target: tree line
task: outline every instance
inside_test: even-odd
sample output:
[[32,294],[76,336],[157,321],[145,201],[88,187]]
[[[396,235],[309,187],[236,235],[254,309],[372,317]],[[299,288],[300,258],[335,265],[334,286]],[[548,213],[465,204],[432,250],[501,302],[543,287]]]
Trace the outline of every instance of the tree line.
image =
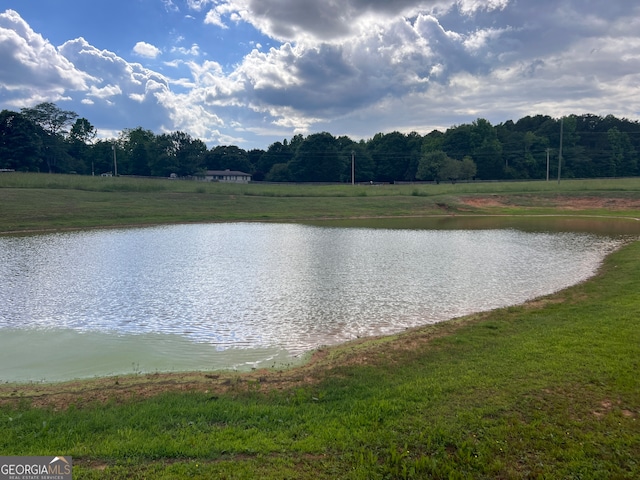
[[[355,141],[346,136],[336,137],[327,132],[296,136],[272,144],[266,149],[245,150],[236,146],[218,145],[209,149],[204,142],[180,131],[158,135],[141,127],[122,130],[117,139],[97,140],[97,129],[87,120],[52,103],[42,103],[31,108],[23,108],[19,112],[4,110],[0,113],[0,169],[55,173],[100,174],[114,171],[114,155],[117,159],[117,174],[166,177],[172,174],[182,177],[198,176],[207,170],[237,170],[252,174],[254,181],[289,182],[351,182],[353,161],[356,182],[437,181],[524,179],[543,179],[557,174],[560,166],[563,178],[586,178],[635,176],[639,175],[640,127],[639,122],[613,116],[572,115],[558,119],[543,115],[530,116],[494,125],[481,117],[471,123],[453,126],[443,132],[435,130],[423,136],[417,133],[379,133],[367,140]],[[561,166],[559,165],[561,138],[562,142]]]

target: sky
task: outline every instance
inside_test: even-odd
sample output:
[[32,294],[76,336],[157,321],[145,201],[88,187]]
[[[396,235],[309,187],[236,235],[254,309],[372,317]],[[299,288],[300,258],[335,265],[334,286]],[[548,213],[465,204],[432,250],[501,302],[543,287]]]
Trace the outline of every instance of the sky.
[[537,114],[559,117],[570,114],[612,115],[637,120],[640,113],[640,2],[623,0],[111,0],[0,0],[0,109],[17,110],[50,101],[89,120],[97,129],[99,138],[115,138],[123,129],[141,127],[157,134],[180,130],[206,142],[208,146],[225,145],[265,149],[273,142],[324,131],[358,140],[393,131],[426,133],[484,118],[495,124]]

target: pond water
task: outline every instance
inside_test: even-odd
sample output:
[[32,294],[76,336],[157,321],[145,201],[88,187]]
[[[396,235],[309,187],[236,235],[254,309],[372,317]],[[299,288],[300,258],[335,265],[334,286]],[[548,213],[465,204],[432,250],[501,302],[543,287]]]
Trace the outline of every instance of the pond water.
[[0,237],[0,381],[54,381],[91,376],[142,372],[256,368],[292,363],[306,351],[364,336],[386,334],[471,313],[514,304],[570,286],[592,276],[604,257],[624,241],[623,237],[577,232],[530,232],[514,229],[343,228],[294,224],[222,223]]

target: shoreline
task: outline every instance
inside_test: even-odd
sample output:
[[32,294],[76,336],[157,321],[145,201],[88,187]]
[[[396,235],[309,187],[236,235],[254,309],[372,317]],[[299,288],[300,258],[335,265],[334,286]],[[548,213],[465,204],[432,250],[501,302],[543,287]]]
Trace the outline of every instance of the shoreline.
[[332,345],[324,345],[300,354],[301,358],[298,364],[273,368],[258,368],[251,371],[222,370],[195,370],[117,374],[50,382],[8,382],[0,385],[0,406],[29,401],[33,407],[64,410],[72,405],[77,406],[114,401],[120,403],[135,399],[140,400],[171,392],[195,392],[222,395],[256,384],[261,392],[280,391],[317,384],[334,368],[357,364],[365,365],[368,357],[376,357],[382,350],[387,353],[408,348],[425,347],[434,339],[452,335],[461,328],[480,323],[490,318],[498,312],[515,308],[543,310],[548,305],[563,303],[568,292],[581,285],[594,281],[603,275],[603,264],[616,252],[640,241],[637,237],[626,241],[605,256],[597,270],[588,278],[555,292],[530,299],[522,303],[469,314],[429,324],[406,328],[402,331],[386,335],[368,336]]
[[[81,394],[85,403],[104,400],[114,395],[121,401],[130,397],[143,398],[168,391],[186,391],[197,390],[226,392],[240,385],[255,382],[266,389],[283,389],[310,379],[320,377],[318,370],[332,368],[336,358],[350,359],[349,352],[373,349],[396,342],[406,342],[409,335],[417,335],[418,341],[436,336],[450,335],[462,326],[477,322],[504,308],[476,313],[443,321],[436,324],[414,327],[399,333],[378,337],[367,337],[309,351],[303,365],[274,370],[262,369],[249,372],[211,371],[159,372],[108,376],[49,383],[25,382],[0,384],[0,404],[13,403],[24,400],[30,400],[36,405],[67,405],[74,402],[73,398]],[[242,222],[293,223],[371,220],[380,220],[468,218],[502,218],[513,219],[532,218],[589,219],[639,222],[640,217],[621,213],[636,213],[640,200],[633,200],[629,203],[614,202],[616,208],[612,210],[613,216],[580,211],[605,206],[611,200],[587,194],[579,196],[559,196],[561,205],[551,207],[558,213],[510,213],[503,211],[518,205],[508,205],[502,201],[510,196],[503,194],[481,194],[456,197],[461,202],[458,206],[472,205],[482,210],[471,212],[460,210],[441,214],[427,213],[420,215],[363,215],[343,217],[271,219],[242,219],[178,221],[103,225],[0,231],[0,235],[33,235],[63,232],[155,227],[181,224]],[[538,307],[562,301],[563,293],[576,287],[572,286],[558,292],[529,300],[517,306],[523,308]],[[585,282],[590,282],[601,275],[602,265],[595,274]],[[59,398],[50,401],[46,398]],[[534,208],[530,205],[522,208]]]

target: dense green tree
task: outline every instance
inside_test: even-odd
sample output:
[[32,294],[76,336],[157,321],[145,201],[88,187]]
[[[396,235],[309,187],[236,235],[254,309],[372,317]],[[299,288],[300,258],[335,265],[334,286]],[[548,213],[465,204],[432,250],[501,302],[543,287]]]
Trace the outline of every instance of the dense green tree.
[[407,170],[405,172],[403,180],[412,181],[416,179],[417,170],[422,154],[423,137],[414,131],[409,133],[406,137],[407,144],[408,158]]
[[129,146],[129,171],[131,175],[146,176],[150,174],[150,165],[151,161],[150,156],[150,150],[153,146],[153,142],[135,141],[133,144]]
[[514,125],[514,130],[521,133],[532,132],[538,132],[542,129],[547,128],[549,124],[553,125],[556,121],[552,117],[544,115],[537,115],[535,116],[526,116],[518,120]]
[[95,139],[97,135],[97,131],[95,127],[85,118],[78,118],[75,122],[71,128],[69,136],[69,140],[80,142],[86,145],[91,144]]
[[576,128],[580,135],[580,144],[584,150],[584,155],[580,158],[575,166],[576,172],[576,176],[585,178],[597,176],[606,176],[610,170],[609,159],[610,161],[609,143],[607,133],[609,129],[618,126],[617,118],[614,120],[608,117],[602,117],[589,114],[576,117]]
[[20,109],[24,115],[35,123],[39,125],[49,134],[54,136],[61,135],[65,136],[68,133],[67,130],[78,116],[76,112],[61,109],[53,103],[49,102],[39,103],[36,107]]
[[272,166],[272,167],[266,176],[265,180],[271,182],[289,182],[291,179],[289,168],[287,163],[279,163]]
[[631,142],[628,134],[620,131],[616,126],[608,130],[607,135],[609,146],[609,176],[631,176],[637,174],[637,154]]
[[[500,179],[504,178],[504,164],[502,156],[503,149],[502,145],[498,139],[496,130],[487,120],[480,118],[475,121],[471,124],[470,138],[472,149],[469,153],[476,162],[478,170],[478,176],[483,179]],[[465,155],[461,157],[455,157],[461,159]]]
[[474,179],[477,173],[477,166],[474,161],[470,156],[465,156],[462,161],[460,167],[460,178],[465,180],[469,180]]
[[408,137],[399,132],[395,131],[388,134],[377,134],[369,141],[368,148],[376,166],[376,181],[390,182],[415,179],[415,171],[411,172],[411,162],[415,155],[419,159],[421,146],[421,142],[408,141]]
[[69,161],[66,166],[68,171],[85,174],[92,173],[90,155],[91,157],[91,146],[97,135],[97,131],[93,125],[85,118],[78,118],[71,128],[67,141],[68,145]]
[[116,147],[116,143],[112,141],[99,140],[92,145],[90,157],[94,172],[97,175],[108,173],[114,173],[113,148]]
[[584,178],[590,176],[589,170],[592,161],[588,153],[584,147],[580,142],[580,135],[577,128],[578,122],[578,117],[573,115],[562,118],[559,124],[562,128],[563,134],[562,139],[562,178]]
[[444,166],[450,158],[444,151],[441,150],[437,151],[427,151],[422,157],[419,163],[416,175],[417,179],[422,180],[431,180],[439,183],[443,178],[441,175]]
[[[347,160],[347,167],[350,171],[352,158],[354,160],[355,182],[369,182],[374,180],[375,176],[375,165],[373,159],[364,142],[357,143],[352,141],[350,144],[348,143],[343,146],[342,150],[342,154]],[[350,173],[345,181],[349,182],[351,179]]]
[[442,146],[444,152],[452,158],[461,160],[468,155],[472,156],[477,165],[477,176],[482,179],[501,179],[505,177],[505,165],[503,161],[503,149],[502,144],[498,138],[497,130],[487,120],[480,118],[470,124],[462,125],[448,129],[445,133]]
[[[550,160],[550,177],[557,175],[561,125],[563,129],[562,142],[562,178],[583,177],[627,176],[639,174],[640,123],[629,119],[588,114],[571,115],[558,120],[544,115],[528,116],[494,126],[482,117],[471,123],[452,127],[443,132],[435,130],[423,137],[417,133],[379,133],[369,140],[356,142],[345,136],[335,137],[326,132],[305,137],[299,134],[288,140],[273,143],[266,151],[255,149],[248,152],[234,145],[218,146],[208,150],[205,144],[183,132],[159,135],[142,128],[124,129],[116,141],[95,141],[96,131],[88,120],[48,102],[18,112],[2,111],[0,115],[0,167],[29,171],[47,170],[53,172],[100,173],[114,171],[112,146],[115,150],[120,174],[165,176],[174,173],[185,176],[197,174],[206,168],[242,170],[252,174],[255,180],[347,182],[351,181],[351,160],[355,152],[356,181],[400,181],[478,178],[483,180],[510,178],[546,178],[547,154]],[[460,163],[449,163],[447,157]]]
[[192,138],[188,133],[177,131],[170,134],[164,134],[156,137],[153,161],[150,166],[152,175],[165,177],[175,174],[181,177],[194,175],[200,172],[204,166],[205,155],[207,151],[207,147],[201,140]]
[[452,158],[462,158],[466,155],[472,154],[474,147],[472,140],[472,127],[468,124],[462,124],[464,125],[455,126],[446,130],[442,139],[442,151]]
[[276,164],[287,164],[293,157],[294,153],[285,139],[284,143],[280,142],[275,142],[269,146],[267,150],[260,158],[256,165],[255,172],[258,176],[263,176],[270,172],[271,168]]
[[246,172],[253,174],[254,180],[259,181],[264,180],[264,174],[258,178],[257,173],[257,165],[265,151],[261,149],[252,149],[247,152],[247,157],[249,161],[250,169]]
[[526,131],[518,130],[513,122],[507,122],[496,127],[499,142],[502,144],[503,153],[503,157],[505,164],[504,170],[505,178],[538,179],[544,178],[546,174],[546,154],[548,146],[548,142],[545,137],[539,136],[529,130]]
[[305,138],[296,150],[295,156],[289,163],[289,170],[292,180],[298,182],[337,182],[346,181],[347,171],[347,160],[339,148],[340,144],[338,140],[326,131],[322,133],[313,134]]
[[442,165],[439,170],[438,174],[439,178],[449,180],[454,185],[459,179],[461,175],[461,169],[462,161],[457,160],[447,157]]
[[466,156],[461,160],[457,160],[450,157],[442,150],[436,151],[428,151],[429,146],[425,145],[425,152],[420,160],[416,176],[421,180],[432,180],[437,183],[447,180],[453,183],[461,179],[468,180],[475,177],[477,171],[477,167],[471,156]]
[[422,138],[421,151],[422,155],[432,152],[439,151],[443,151],[444,133],[437,130],[434,130]]
[[527,156],[524,138],[526,133],[518,129],[512,120],[496,125],[497,137],[501,144],[503,149],[503,159],[505,163],[505,178],[528,178],[527,174],[521,170],[523,164],[529,163],[530,157],[523,161],[523,157]]
[[30,171],[38,171],[40,168],[40,163],[42,159],[43,143],[40,133],[41,129],[30,120],[22,114],[13,111],[3,110],[0,114],[0,168]]
[[119,173],[142,176],[147,176],[151,174],[151,165],[154,161],[154,157],[157,147],[156,143],[157,137],[152,131],[144,129],[140,126],[133,129],[126,129],[121,132],[118,143],[121,145],[122,151],[119,162]]
[[207,146],[202,140],[193,138],[189,135],[183,132],[174,132],[174,138],[178,145],[176,154],[178,158],[178,170],[176,173],[181,176],[187,176],[194,175],[202,171],[205,166],[204,161],[207,150]]
[[154,148],[153,159],[150,166],[150,173],[154,176],[161,176],[166,177],[177,173],[178,169],[177,151],[179,147],[173,140],[169,134],[163,134],[156,137],[154,144]]
[[206,165],[208,169],[219,170],[225,170],[225,169],[241,171],[251,173],[252,166],[249,160],[249,157],[246,151],[235,146],[217,146],[206,153]]
[[67,129],[78,116],[75,112],[61,109],[51,102],[46,102],[37,105],[31,108],[25,108],[21,109],[22,114],[36,124],[40,126],[45,133],[42,139],[44,148],[44,158],[50,173],[64,170],[65,163],[69,163],[69,157],[64,142],[68,133]]

